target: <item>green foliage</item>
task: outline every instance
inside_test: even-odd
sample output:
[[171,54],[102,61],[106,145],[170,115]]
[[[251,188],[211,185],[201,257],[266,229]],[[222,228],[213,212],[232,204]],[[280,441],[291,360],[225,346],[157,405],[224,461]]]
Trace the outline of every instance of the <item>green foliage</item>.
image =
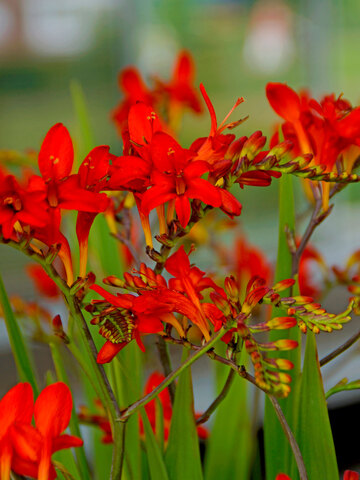
[[170,480],[202,480],[203,476],[202,474],[199,444],[194,415],[193,402],[193,395],[191,375],[191,369],[187,368],[180,376],[177,386],[167,449],[166,451],[165,460]]

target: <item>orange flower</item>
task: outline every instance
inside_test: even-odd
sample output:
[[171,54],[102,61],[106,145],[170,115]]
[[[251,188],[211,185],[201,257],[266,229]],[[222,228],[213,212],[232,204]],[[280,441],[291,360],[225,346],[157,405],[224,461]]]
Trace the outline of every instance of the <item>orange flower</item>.
[[63,449],[82,446],[83,442],[80,438],[70,435],[61,433],[67,428],[70,420],[72,408],[72,398],[69,388],[62,381],[48,386],[41,392],[35,403],[34,410],[34,415],[36,427],[33,427],[29,422],[19,421],[18,416],[11,428],[11,440],[14,450],[14,454],[12,460],[12,468],[17,474],[28,476],[42,480],[52,480],[56,478],[56,473],[51,461],[52,454]]

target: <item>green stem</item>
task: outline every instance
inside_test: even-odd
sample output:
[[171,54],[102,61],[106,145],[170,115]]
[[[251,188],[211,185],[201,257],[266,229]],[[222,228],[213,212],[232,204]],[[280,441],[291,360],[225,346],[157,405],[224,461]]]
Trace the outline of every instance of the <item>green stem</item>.
[[220,393],[214,400],[207,409],[196,421],[197,425],[204,423],[209,419],[211,415],[225,398],[228,393],[235,378],[235,370],[231,369],[229,373],[225,383]]
[[319,362],[321,367],[325,365],[352,346],[360,337],[360,330],[354,334],[345,342],[330,353],[323,358]]
[[[157,343],[157,346],[159,354],[160,360],[162,364],[164,372],[164,375],[167,376],[171,373],[172,369],[171,360],[170,355],[168,350],[168,346],[163,337],[159,336]],[[175,385],[176,384],[172,383],[169,386],[169,392],[172,404],[174,403],[175,393]]]
[[38,396],[39,392],[32,362],[28,352],[27,347],[13,312],[1,275],[0,276],[0,304],[3,310],[5,322],[11,347],[14,357],[18,373],[21,381],[28,382],[30,383],[33,389],[36,398]]
[[222,327],[208,342],[196,351],[185,361],[168,375],[154,390],[147,395],[132,404],[123,411],[118,419],[119,423],[126,421],[131,415],[135,413],[156,397],[159,393],[171,384],[175,379],[179,375],[199,358],[208,352],[226,332],[230,327]]
[[[63,382],[69,386],[69,380],[64,366],[62,357],[59,350],[59,346],[56,342],[52,342],[48,345],[50,345],[51,352],[57,376],[59,381]],[[76,456],[81,479],[90,480],[90,475],[89,468],[83,446],[75,449]],[[73,405],[73,409],[69,424],[70,428],[71,434],[81,438],[81,434],[78,422],[76,410],[75,405]]]

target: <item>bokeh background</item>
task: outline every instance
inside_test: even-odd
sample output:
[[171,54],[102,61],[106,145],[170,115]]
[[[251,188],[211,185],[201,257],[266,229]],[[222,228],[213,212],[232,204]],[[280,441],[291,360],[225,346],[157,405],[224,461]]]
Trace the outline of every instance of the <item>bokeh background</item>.
[[[215,106],[219,119],[223,118],[239,95],[247,100],[239,107],[240,116],[250,115],[248,121],[239,127],[243,136],[260,129],[267,135],[271,135],[276,118],[265,100],[265,84],[270,81],[286,82],[295,89],[306,87],[316,96],[331,92],[342,93],[355,105],[359,103],[360,51],[360,2],[356,0],[222,0],[0,0],[0,149],[38,149],[48,129],[57,122],[63,122],[69,129],[80,154],[84,153],[74,105],[74,92],[80,84],[84,92],[96,144],[110,144],[112,153],[121,154],[121,145],[109,115],[121,97],[117,84],[117,74],[122,67],[131,64],[137,65],[148,79],[154,74],[169,77],[176,54],[183,47],[193,52],[197,68],[197,83],[203,82]],[[341,264],[360,244],[359,185],[347,188],[339,197],[334,212],[314,236],[314,240],[330,265]],[[245,189],[239,197],[244,206],[242,223],[249,239],[266,250],[271,259],[275,257],[277,236],[276,232],[277,188],[276,184],[266,189]],[[10,293],[19,294],[29,299],[36,295],[29,281],[18,280],[25,261],[21,256],[0,245],[0,268]],[[348,364],[343,361],[326,368],[329,388],[346,375],[353,380],[359,377],[360,353],[355,347],[346,357]],[[186,147],[197,137],[207,135],[210,121],[206,113],[201,118],[186,113],[180,137]],[[14,383],[15,371],[11,361],[5,328],[0,324],[1,394]],[[356,319],[344,332],[320,342],[320,353],[328,351],[356,330]],[[338,312],[345,306],[344,292],[337,292],[325,301],[328,308]],[[329,400],[334,407],[358,401],[359,395],[346,393]],[[301,198],[300,183],[296,183],[297,197]],[[39,347],[37,353],[40,359],[46,353]],[[299,213],[307,206],[300,202]],[[206,389],[200,377],[198,385]]]

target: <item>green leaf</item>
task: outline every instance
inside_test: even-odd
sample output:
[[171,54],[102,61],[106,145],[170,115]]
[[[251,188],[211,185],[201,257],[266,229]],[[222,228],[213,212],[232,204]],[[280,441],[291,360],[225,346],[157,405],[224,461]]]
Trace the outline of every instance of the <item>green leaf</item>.
[[[264,431],[266,476],[267,480],[273,480],[279,472],[290,474],[290,466],[293,461],[293,454],[270,401],[266,397],[265,406]],[[275,278],[276,282],[292,277],[292,256],[289,250],[286,233],[286,229],[294,233],[295,226],[294,201],[292,179],[290,175],[283,175],[280,180],[279,201],[279,226],[278,253]],[[278,401],[291,429],[294,430],[296,423],[298,381],[301,365],[301,351],[300,346],[302,332],[297,327],[284,331],[270,331],[269,341],[275,341],[281,338],[295,339],[299,344],[297,349],[282,353],[282,357],[288,359],[294,363],[294,368],[291,372],[292,380],[292,390],[288,398]],[[273,308],[272,317],[287,315],[282,309]],[[291,290],[283,291],[284,296],[289,295]]]
[[[318,359],[316,342],[314,332],[308,331],[307,337],[302,379],[300,390],[299,409],[299,419],[296,437],[302,454],[309,479],[315,479],[338,480],[339,476],[335,450],[324,391],[321,373]],[[292,472],[292,478],[296,480],[295,472]]]
[[19,377],[22,382],[29,382],[33,389],[35,397],[37,397],[39,393],[32,361],[29,354],[21,331],[19,327],[11,307],[10,303],[1,275],[0,276],[0,304],[3,310],[5,322],[9,338],[10,344],[16,365]]
[[75,111],[77,120],[79,124],[80,130],[80,135],[82,146],[81,153],[80,157],[84,157],[95,145],[93,130],[90,123],[90,118],[83,89],[80,83],[76,80],[72,80],[70,83],[70,90]]
[[[215,421],[207,444],[205,462],[205,480],[229,480],[238,479],[245,480],[249,479],[255,446],[256,439],[253,438],[251,427],[251,414],[248,404],[249,384],[244,380],[237,376],[234,380],[230,390],[226,397],[218,407],[215,413]],[[229,370],[225,365],[220,365],[216,368],[220,370],[223,378],[218,393],[222,387]],[[241,365],[245,359],[240,359]]]
[[150,473],[151,480],[168,480],[168,476],[162,453],[159,446],[157,442],[148,418],[145,409],[141,409],[141,415],[144,427],[145,435],[145,445]]
[[193,405],[193,395],[191,373],[191,369],[187,368],[180,376],[176,391],[171,424],[167,449],[165,457],[165,462],[170,480],[202,480],[203,477],[202,472],[198,438],[195,421]]

